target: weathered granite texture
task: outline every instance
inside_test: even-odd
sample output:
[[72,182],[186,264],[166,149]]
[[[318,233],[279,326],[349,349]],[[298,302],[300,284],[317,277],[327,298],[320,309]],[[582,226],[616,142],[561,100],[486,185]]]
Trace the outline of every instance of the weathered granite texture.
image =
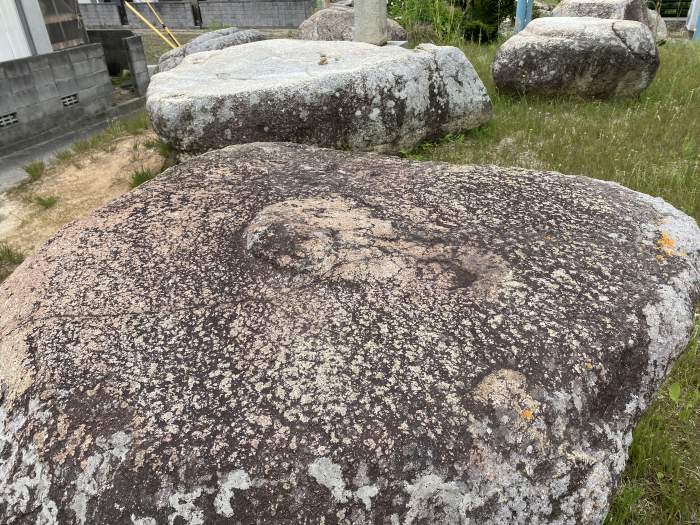
[[[302,23],[299,27],[299,38],[305,40],[314,40],[331,41],[338,40],[349,41],[353,40],[354,8],[333,4],[329,7],[318,11]],[[387,18],[387,32],[389,40],[400,41],[407,39],[407,31],[392,19]]]
[[668,31],[667,26],[663,18],[655,11],[651,9],[648,9],[648,26],[654,35],[657,43],[665,42],[668,38]]
[[498,90],[516,94],[534,94],[548,96],[571,95],[589,97],[636,96],[649,85],[654,77],[659,64],[659,57],[654,37],[646,25],[637,21],[573,17],[548,17],[533,20],[524,30],[508,39],[498,50],[492,64],[492,74]]
[[205,33],[180,47],[171,50],[165,53],[160,57],[158,65],[158,71],[161,72],[169,70],[179,65],[186,56],[200,52],[218,50],[234,46],[257,41],[264,40],[266,36],[254,29],[241,29],[232,27]]
[[574,17],[593,17],[605,19],[635,20],[646,24],[648,23],[646,2],[642,0],[563,0],[553,9],[553,16]]
[[491,119],[492,106],[484,86],[469,61],[459,49],[425,44],[414,50],[352,42],[323,42],[279,39],[257,42],[187,57],[176,69],[156,75],[149,85],[147,107],[155,130],[162,139],[179,151],[200,152],[233,144],[260,141],[289,141],[337,148],[394,152],[414,146],[424,138],[476,127]]
[[694,221],[665,203],[610,183],[522,169],[423,163],[295,145],[251,144],[207,152],[61,230],[0,286],[0,380],[3,396],[0,415],[0,523],[118,524],[301,523],[405,524],[440,523],[600,523],[625,462],[632,429],[690,334],[699,289],[700,233]]

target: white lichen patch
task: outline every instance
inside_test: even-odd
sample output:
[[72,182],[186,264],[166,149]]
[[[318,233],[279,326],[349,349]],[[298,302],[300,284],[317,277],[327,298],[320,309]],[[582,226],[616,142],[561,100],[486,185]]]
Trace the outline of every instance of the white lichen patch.
[[125,459],[131,443],[131,435],[125,432],[119,431],[113,434],[107,439],[100,437],[95,441],[99,451],[94,453],[85,460],[83,470],[78,476],[75,482],[74,494],[70,506],[75,515],[76,521],[81,525],[89,522],[87,514],[89,501],[94,498],[98,497],[110,487],[115,471]]
[[336,502],[341,503],[346,503],[352,495],[352,491],[346,490],[346,487],[341,466],[332,462],[328,457],[320,457],[308,466],[308,474],[316,480],[320,484],[330,490]]
[[231,504],[231,500],[235,490],[248,490],[251,486],[251,480],[247,473],[242,469],[238,469],[227,474],[226,477],[219,481],[219,490],[216,496],[214,503],[217,513],[228,518],[233,517],[235,513]]
[[183,491],[179,491],[169,496],[168,500],[169,504],[174,510],[168,517],[168,521],[169,525],[176,523],[176,518],[180,522],[184,521],[185,525],[203,525],[205,522],[203,509],[199,508],[195,502],[202,494],[202,488],[197,488],[189,492]]
[[[51,475],[48,467],[39,458],[37,450],[33,442],[23,447],[18,441],[18,435],[24,428],[28,421],[26,412],[19,411],[11,416],[2,408],[0,408],[0,475],[0,508],[5,507],[5,515],[25,515],[37,510],[37,524],[44,525],[53,525],[57,523],[57,505],[49,496],[49,490],[51,486]],[[40,412],[38,399],[32,399],[30,405],[34,408],[33,413]]]

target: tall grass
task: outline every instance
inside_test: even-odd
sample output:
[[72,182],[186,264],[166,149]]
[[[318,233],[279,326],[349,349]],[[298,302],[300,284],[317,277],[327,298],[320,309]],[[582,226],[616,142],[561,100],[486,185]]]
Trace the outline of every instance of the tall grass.
[[464,14],[458,3],[453,0],[396,0],[391,2],[389,8],[390,16],[399,22],[408,31],[412,44],[429,41],[453,45],[458,45],[462,42]]

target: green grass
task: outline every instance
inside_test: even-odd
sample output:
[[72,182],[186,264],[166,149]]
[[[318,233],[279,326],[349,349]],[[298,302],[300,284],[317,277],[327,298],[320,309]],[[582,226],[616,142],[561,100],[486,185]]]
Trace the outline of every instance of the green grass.
[[23,166],[24,171],[28,174],[30,181],[35,181],[41,178],[45,171],[46,167],[44,161],[36,161]]
[[96,150],[110,151],[112,147],[112,144],[115,140],[127,135],[139,135],[146,131],[150,126],[148,116],[145,110],[140,110],[132,115],[118,119],[113,120],[105,129],[87,138],[77,141],[68,149],[60,152],[55,155],[54,160],[57,164],[73,163],[80,167],[79,162],[82,156]]
[[0,242],[0,283],[5,280],[24,259],[24,255],[20,252],[11,248],[10,246],[3,242]]
[[[494,117],[488,125],[467,133],[445,137],[404,154],[410,158],[458,163],[490,164],[552,170],[618,182],[635,190],[661,197],[696,219],[700,218],[700,45],[689,42],[673,41],[660,48],[661,65],[653,84],[637,98],[594,101],[570,98],[546,99],[531,97],[516,98],[500,95],[495,89],[489,72],[496,45],[460,44],[486,85],[494,105]],[[700,321],[692,342],[676,363],[659,396],[644,416],[635,431],[628,464],[606,522],[610,525],[700,523]],[[671,399],[680,390],[678,403]]]
[[149,149],[154,150],[158,152],[160,156],[166,159],[170,158],[171,154],[173,150],[168,144],[156,139],[144,142],[144,146]]
[[158,174],[151,169],[141,169],[137,170],[130,176],[129,181],[130,186],[132,189],[137,187],[146,182],[154,178]]
[[47,196],[45,197],[39,196],[34,197],[34,202],[43,208],[48,209],[54,206],[58,202],[58,198],[54,196]]

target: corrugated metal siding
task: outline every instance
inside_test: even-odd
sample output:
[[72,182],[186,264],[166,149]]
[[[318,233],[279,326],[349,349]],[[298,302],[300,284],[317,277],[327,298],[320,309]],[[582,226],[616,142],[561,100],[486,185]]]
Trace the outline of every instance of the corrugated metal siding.
[[14,0],[0,0],[0,62],[27,57],[31,55],[31,52]]

